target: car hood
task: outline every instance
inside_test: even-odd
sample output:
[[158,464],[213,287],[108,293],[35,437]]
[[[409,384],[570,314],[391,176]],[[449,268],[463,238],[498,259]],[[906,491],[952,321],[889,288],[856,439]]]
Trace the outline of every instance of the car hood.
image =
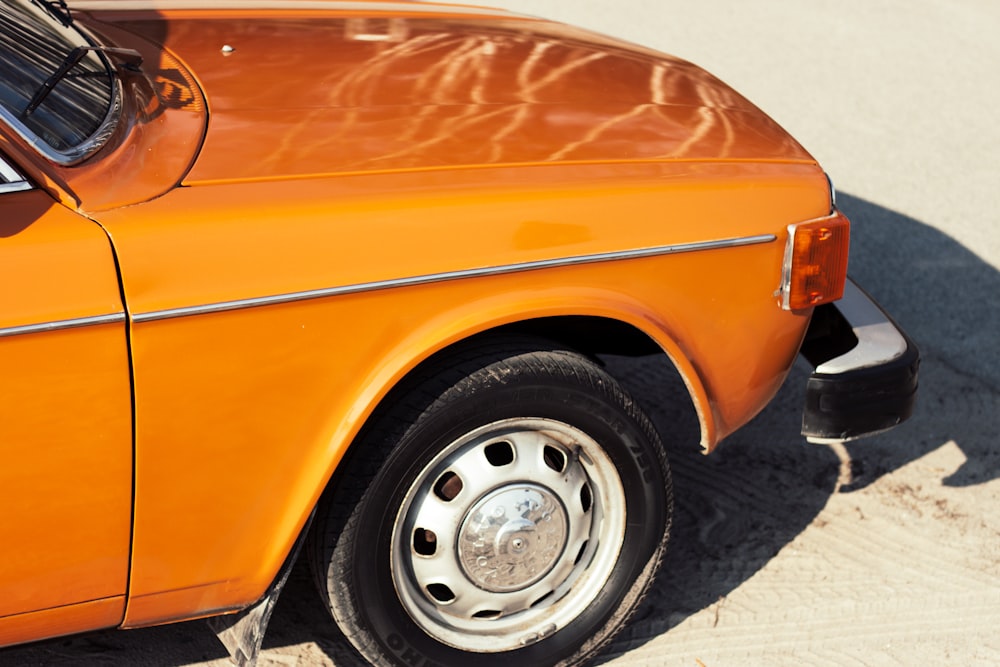
[[761,111],[716,78],[685,61],[560,24],[486,9],[403,2],[243,2],[244,9],[211,9],[237,3],[161,1],[140,5],[121,1],[81,3],[98,22],[113,23],[163,47],[190,70],[205,94],[209,111],[207,136],[185,184],[303,177],[332,174],[509,164],[667,160],[813,161],[803,148]]

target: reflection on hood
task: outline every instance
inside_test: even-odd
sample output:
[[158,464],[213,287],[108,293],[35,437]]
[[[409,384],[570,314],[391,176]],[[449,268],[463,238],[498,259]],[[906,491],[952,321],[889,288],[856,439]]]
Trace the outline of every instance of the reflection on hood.
[[809,155],[775,123],[720,80],[684,61],[561,25],[533,19],[398,15],[361,17],[333,11],[257,12],[235,18],[224,13],[187,11],[170,14],[115,12],[98,18],[111,19],[166,46],[191,69],[206,93],[210,114],[208,137],[187,182],[471,165],[623,160],[734,159],[812,161]]

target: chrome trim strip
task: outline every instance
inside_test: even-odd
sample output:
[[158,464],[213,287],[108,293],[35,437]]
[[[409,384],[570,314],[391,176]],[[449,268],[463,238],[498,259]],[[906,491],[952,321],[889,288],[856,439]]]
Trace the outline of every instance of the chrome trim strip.
[[32,187],[27,181],[17,181],[19,182],[4,183],[0,183],[0,194],[23,191],[32,189]]
[[354,12],[428,14],[455,13],[496,17],[520,17],[508,10],[479,6],[474,3],[454,4],[433,2],[411,3],[406,2],[368,1],[331,3],[327,0],[215,0],[209,5],[202,0],[155,0],[143,3],[118,0],[75,0],[72,8],[86,11],[152,9],[158,11],[199,10],[313,10],[331,12]]
[[357,293],[389,289],[462,279],[501,275],[513,273],[593,263],[643,258],[689,252],[745,246],[774,242],[777,237],[772,234],[755,236],[655,247],[518,263],[493,267],[484,267],[355,284],[261,297],[244,299],[134,314],[133,321],[137,323],[234,310]]
[[0,194],[10,192],[16,192],[31,189],[31,184],[26,181],[23,176],[12,167],[0,156],[0,178],[4,182],[0,182]]
[[828,173],[824,172],[827,181],[830,200],[830,215],[834,214],[837,208],[837,191],[832,179]]
[[7,164],[7,162],[2,158],[0,158],[0,178],[2,178],[8,183],[12,183],[23,180],[19,173]]
[[0,328],[0,338],[26,334],[57,331],[67,329],[123,322],[127,319],[124,312],[111,314],[78,318],[17,326]]

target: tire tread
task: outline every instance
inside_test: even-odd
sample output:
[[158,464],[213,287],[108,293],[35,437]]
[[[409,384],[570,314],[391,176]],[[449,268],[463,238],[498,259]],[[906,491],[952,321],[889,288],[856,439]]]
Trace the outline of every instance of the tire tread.
[[377,640],[365,630],[357,612],[348,601],[351,595],[350,549],[338,547],[356,542],[366,493],[393,452],[395,444],[420,421],[450,407],[453,397],[530,377],[561,377],[624,409],[650,443],[655,443],[656,463],[664,482],[664,496],[667,507],[664,533],[641,576],[618,609],[619,615],[608,622],[616,628],[586,643],[574,657],[560,665],[583,664],[597,655],[638,611],[663,560],[670,531],[672,499],[672,486],[666,455],[658,433],[639,406],[614,379],[589,358],[542,339],[513,337],[488,340],[462,347],[416,370],[367,422],[341,467],[320,503],[307,549],[314,578],[341,632],[370,663],[379,667],[394,667],[398,663],[382,650]]

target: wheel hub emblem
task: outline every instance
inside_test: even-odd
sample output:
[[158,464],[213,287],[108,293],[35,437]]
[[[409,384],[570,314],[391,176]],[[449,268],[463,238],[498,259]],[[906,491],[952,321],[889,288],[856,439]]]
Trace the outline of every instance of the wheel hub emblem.
[[566,513],[559,499],[546,489],[535,485],[522,484],[502,487],[488,494],[472,507],[462,524],[458,548],[460,562],[465,575],[480,588],[492,592],[510,592],[522,589],[542,579],[552,568],[562,555],[567,539]]

